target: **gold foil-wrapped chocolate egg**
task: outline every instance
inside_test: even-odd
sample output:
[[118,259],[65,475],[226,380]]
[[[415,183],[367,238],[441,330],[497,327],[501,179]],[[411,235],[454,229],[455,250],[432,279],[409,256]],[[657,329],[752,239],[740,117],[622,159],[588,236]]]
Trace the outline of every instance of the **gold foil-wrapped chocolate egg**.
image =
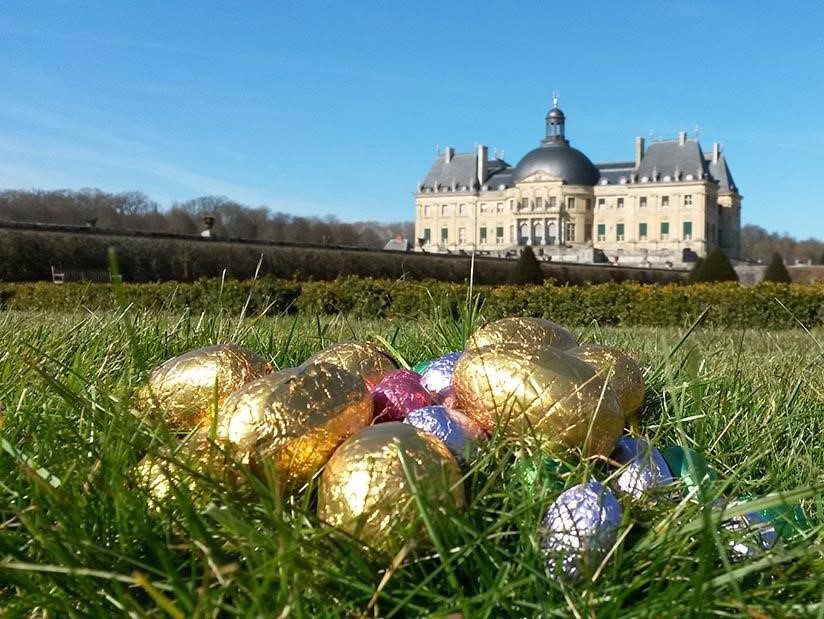
[[241,479],[232,466],[231,458],[219,448],[209,441],[205,432],[200,432],[189,437],[175,449],[169,448],[146,456],[135,467],[134,475],[137,482],[145,488],[148,494],[149,506],[153,511],[161,511],[166,502],[174,503],[178,492],[183,492],[197,509],[204,508],[212,496],[209,490],[202,482],[205,477],[235,486]]
[[342,444],[327,463],[321,478],[318,499],[318,513],[322,520],[351,534],[366,544],[387,551],[406,542],[405,535],[420,530],[419,512],[414,500],[416,492],[424,498],[431,514],[440,506],[463,507],[464,495],[458,464],[445,445],[434,436],[403,423],[389,422],[367,428]]
[[345,369],[326,363],[314,364],[266,376],[248,384],[228,397],[218,412],[215,441],[229,445],[237,458],[256,466],[269,462],[275,465],[283,482],[289,484],[306,482],[326,462],[339,444],[371,423],[373,406],[371,396],[363,380]]
[[272,368],[267,362],[249,350],[233,344],[220,344],[190,351],[167,361],[155,369],[150,375],[147,382],[139,391],[136,398],[136,407],[143,412],[154,412],[162,416],[171,427],[189,430],[209,418],[213,405],[218,405],[230,394],[249,382],[271,372]]
[[453,387],[461,409],[489,432],[499,431],[507,435],[523,438],[529,437],[545,442],[581,449],[585,455],[598,454],[608,456],[622,432],[624,416],[614,392],[592,366],[562,351],[551,348],[527,348],[523,346],[496,345],[466,352],[457,363],[453,377]]
[[467,342],[466,350],[473,350],[492,345],[509,344],[520,345],[532,348],[540,348],[549,347],[563,350],[576,347],[577,343],[575,338],[569,331],[557,324],[545,319],[526,317],[509,317],[487,323],[472,334]]
[[374,344],[366,342],[350,341],[345,341],[318,352],[305,361],[304,365],[323,362],[332,364],[347,370],[360,377],[366,382],[369,389],[375,386],[385,374],[398,368],[387,352]]
[[588,344],[567,352],[590,364],[607,379],[615,391],[623,411],[627,419],[633,418],[643,404],[645,396],[645,384],[643,375],[636,361],[621,350],[606,346]]

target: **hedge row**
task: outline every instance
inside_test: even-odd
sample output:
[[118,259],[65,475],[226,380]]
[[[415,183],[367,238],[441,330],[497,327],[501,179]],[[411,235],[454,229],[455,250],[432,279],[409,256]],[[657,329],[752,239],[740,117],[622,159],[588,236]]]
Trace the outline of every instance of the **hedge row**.
[[[581,286],[476,286],[474,290],[483,302],[483,315],[488,319],[517,315],[548,318],[569,326],[582,326],[595,322],[606,325],[684,326],[707,310],[706,325],[776,329],[795,327],[797,320],[809,327],[824,325],[824,285],[762,284],[752,288],[743,288],[736,284],[652,285],[624,282]],[[238,313],[247,306],[247,315],[293,313],[334,314],[343,313],[362,318],[414,318],[431,315],[437,306],[455,310],[468,299],[465,284],[430,281],[413,282],[364,278],[350,276],[327,282],[304,282],[267,278],[256,280],[203,280],[191,283],[122,284],[121,301],[142,309],[157,311],[227,312]],[[105,310],[118,307],[113,287],[107,284],[0,283],[0,306],[6,309],[44,311],[80,309]]]
[[[236,280],[254,277],[260,262],[260,275],[276,278],[326,281],[352,274],[364,277],[423,280],[430,278],[450,282],[466,282],[470,276],[470,258],[464,255],[437,255],[414,252],[395,252],[346,247],[336,247],[206,239],[144,233],[117,233],[95,229],[79,231],[45,228],[30,229],[0,222],[0,281],[51,281],[51,266],[80,271],[107,270],[109,266],[108,249],[114,247],[123,279],[130,282],[196,281],[201,278],[228,277]],[[685,271],[545,262],[541,265],[546,277],[568,283],[634,280],[649,283],[683,281],[687,275]],[[494,284],[508,282],[516,261],[479,257],[476,261],[473,275],[475,283]]]

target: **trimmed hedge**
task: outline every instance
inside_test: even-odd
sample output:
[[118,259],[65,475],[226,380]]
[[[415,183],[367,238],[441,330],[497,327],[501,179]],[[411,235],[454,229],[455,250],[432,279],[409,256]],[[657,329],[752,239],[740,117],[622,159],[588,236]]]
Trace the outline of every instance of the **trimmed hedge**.
[[[476,286],[474,290],[483,300],[483,316],[488,319],[519,315],[548,318],[568,326],[582,326],[595,322],[606,325],[686,326],[708,308],[705,324],[726,327],[779,329],[797,327],[796,319],[808,327],[824,326],[824,284],[810,285],[764,283],[752,288],[745,288],[733,283],[682,285],[652,285],[625,282],[580,286],[556,286],[549,283],[539,286]],[[123,299],[137,308],[158,311],[226,312],[238,314],[249,300],[247,315],[292,313],[331,314],[343,313],[359,318],[415,318],[432,315],[436,306],[454,311],[467,300],[467,285],[430,280],[417,282],[363,278],[349,276],[326,282],[300,282],[270,278],[255,280],[202,280],[190,283],[122,284]],[[118,307],[111,284],[0,283],[0,307],[14,310],[45,311],[81,309],[108,310]]]
[[[352,274],[362,277],[424,280],[430,278],[450,282],[467,282],[470,277],[471,262],[469,256],[374,250],[363,248],[305,245],[225,239],[206,239],[188,236],[116,231],[55,226],[12,224],[0,222],[0,281],[51,281],[51,265],[71,270],[108,270],[108,249],[115,249],[123,280],[130,282],[190,282],[205,278],[225,277],[232,279],[254,278],[260,261],[260,274],[272,278],[327,281]],[[543,262],[539,265],[545,277],[572,284],[612,281],[638,281],[648,283],[680,282],[686,278],[686,272],[677,270]],[[508,282],[516,261],[479,256],[475,260],[474,279],[475,283],[492,285]]]

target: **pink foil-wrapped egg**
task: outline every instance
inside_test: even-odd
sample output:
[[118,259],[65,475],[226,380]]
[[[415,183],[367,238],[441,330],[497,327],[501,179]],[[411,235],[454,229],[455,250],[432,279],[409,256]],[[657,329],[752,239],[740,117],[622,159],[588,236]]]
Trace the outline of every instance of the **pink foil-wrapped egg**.
[[433,403],[431,394],[420,384],[420,376],[414,372],[407,370],[396,370],[386,374],[372,390],[375,423],[394,421],[403,421],[407,414],[414,410],[428,406]]

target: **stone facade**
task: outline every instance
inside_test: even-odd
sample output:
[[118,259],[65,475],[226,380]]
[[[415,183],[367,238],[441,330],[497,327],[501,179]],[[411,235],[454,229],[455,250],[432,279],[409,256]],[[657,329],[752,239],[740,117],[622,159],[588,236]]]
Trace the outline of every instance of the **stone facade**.
[[575,262],[609,261],[632,264],[678,264],[705,255],[713,246],[720,245],[731,259],[739,256],[741,198],[718,143],[706,154],[697,142],[682,133],[674,140],[652,142],[646,150],[643,138],[636,138],[634,160],[594,165],[583,153],[571,147],[565,136],[565,117],[556,104],[546,117],[546,138],[514,167],[499,157],[489,158],[487,147],[479,145],[473,153],[456,153],[451,147],[438,155],[424,181],[420,182],[415,193],[415,250],[437,252],[478,252],[501,256],[514,255],[520,246],[532,245],[543,258]]

